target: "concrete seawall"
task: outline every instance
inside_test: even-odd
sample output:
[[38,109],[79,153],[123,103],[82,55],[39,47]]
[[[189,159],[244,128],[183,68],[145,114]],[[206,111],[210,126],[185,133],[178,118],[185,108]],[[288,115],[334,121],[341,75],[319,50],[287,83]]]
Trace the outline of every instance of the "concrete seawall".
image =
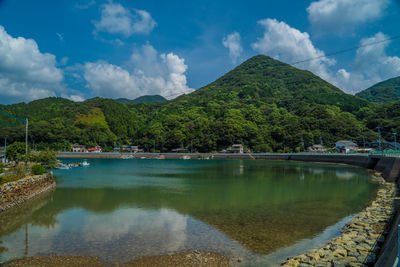
[[6,183],[0,186],[0,213],[11,208],[19,205],[40,194],[48,191],[55,188],[56,184],[52,172],[50,172],[45,174],[26,177],[22,179],[12,182]]

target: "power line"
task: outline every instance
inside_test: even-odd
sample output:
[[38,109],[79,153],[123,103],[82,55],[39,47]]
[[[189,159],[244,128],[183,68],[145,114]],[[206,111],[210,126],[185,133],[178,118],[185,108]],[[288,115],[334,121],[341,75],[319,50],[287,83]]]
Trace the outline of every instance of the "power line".
[[359,48],[371,46],[386,42],[400,38],[400,35],[396,35],[396,36],[389,37],[389,38],[378,41],[373,42],[366,44],[353,47],[337,51],[325,54],[325,55],[307,59],[291,63],[291,65],[295,65],[311,61],[318,59],[325,58],[335,55],[351,51],[359,49]]

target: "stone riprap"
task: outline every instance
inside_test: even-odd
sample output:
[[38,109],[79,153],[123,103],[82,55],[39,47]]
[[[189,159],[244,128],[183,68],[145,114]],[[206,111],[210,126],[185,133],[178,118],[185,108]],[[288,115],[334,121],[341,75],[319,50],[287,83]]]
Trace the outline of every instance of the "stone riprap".
[[283,266],[372,266],[376,261],[381,247],[384,242],[386,231],[395,212],[394,207],[394,200],[396,193],[396,187],[394,183],[385,182],[379,173],[372,173],[370,178],[380,183],[376,199],[366,208],[361,212],[349,223],[342,228],[342,232],[340,236],[334,239],[324,246],[318,249],[314,249],[304,254],[299,255],[289,259],[280,265]]
[[52,172],[41,175],[29,176],[19,180],[7,183],[0,185],[0,212],[4,211],[15,206],[17,206],[30,199],[42,193],[50,190],[55,188],[56,184]]

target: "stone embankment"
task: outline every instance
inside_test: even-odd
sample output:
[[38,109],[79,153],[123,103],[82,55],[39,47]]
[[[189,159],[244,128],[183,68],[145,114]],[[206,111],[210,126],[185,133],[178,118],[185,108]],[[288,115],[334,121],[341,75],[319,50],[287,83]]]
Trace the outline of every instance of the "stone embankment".
[[340,236],[334,239],[321,248],[312,250],[306,253],[290,258],[281,265],[284,266],[372,266],[376,261],[385,239],[390,222],[395,213],[394,204],[394,198],[396,194],[396,185],[393,183],[385,182],[383,178],[377,173],[373,173],[370,177],[374,180],[379,181],[380,185],[378,190],[376,199],[365,209],[356,216],[352,221],[342,228],[342,232]]
[[4,211],[12,207],[17,206],[30,199],[42,193],[50,190],[55,188],[56,184],[52,172],[41,175],[29,176],[19,180],[7,183],[0,185],[0,212]]

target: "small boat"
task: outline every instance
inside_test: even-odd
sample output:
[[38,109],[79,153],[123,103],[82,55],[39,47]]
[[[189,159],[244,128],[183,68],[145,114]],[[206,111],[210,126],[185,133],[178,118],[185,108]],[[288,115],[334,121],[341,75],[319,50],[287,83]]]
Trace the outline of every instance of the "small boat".
[[131,155],[127,155],[129,156],[122,156],[122,159],[131,159],[135,158]]
[[71,163],[67,165],[70,167],[79,167],[82,165],[79,163]]
[[164,155],[161,155],[155,159],[161,160],[165,159],[165,156]]
[[191,157],[187,155],[185,155],[181,157],[181,159],[186,160],[191,159]]
[[68,170],[72,168],[69,166],[69,165],[61,163],[61,164],[56,167],[57,169],[61,169]]
[[89,164],[86,160],[82,162],[81,165],[81,166],[85,167],[90,166],[90,162]]

